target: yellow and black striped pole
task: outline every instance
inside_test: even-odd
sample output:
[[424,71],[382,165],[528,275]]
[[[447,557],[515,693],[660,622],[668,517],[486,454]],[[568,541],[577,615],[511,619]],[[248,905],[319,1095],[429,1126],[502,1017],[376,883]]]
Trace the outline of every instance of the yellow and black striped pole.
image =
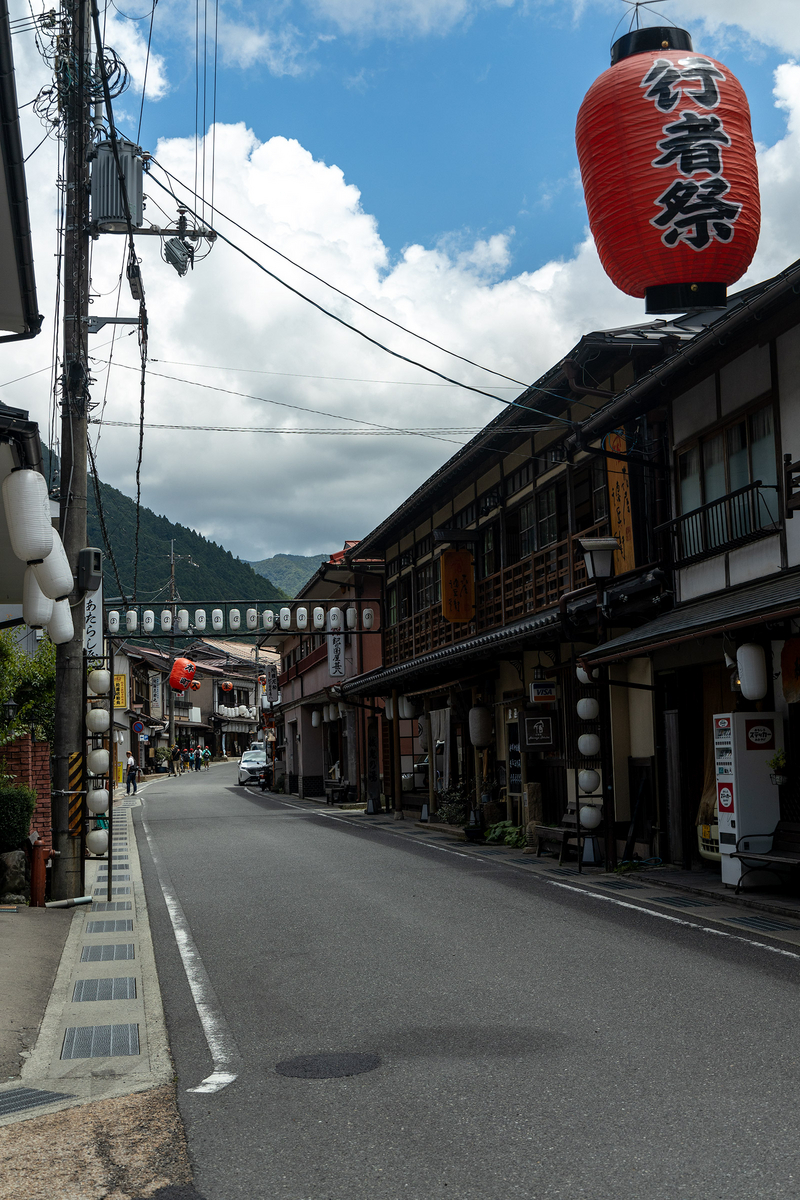
[[83,774],[83,754],[78,752],[69,754],[68,781],[69,796],[68,811],[68,824],[70,837],[81,837],[82,828],[83,792],[82,790]]

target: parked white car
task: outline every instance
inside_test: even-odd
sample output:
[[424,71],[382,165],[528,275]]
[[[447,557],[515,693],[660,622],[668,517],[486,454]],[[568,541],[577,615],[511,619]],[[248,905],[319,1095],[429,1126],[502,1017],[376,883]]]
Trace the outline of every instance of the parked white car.
[[266,755],[263,749],[245,751],[240,760],[238,771],[238,784],[243,785],[252,782],[257,782],[259,773],[266,764]]

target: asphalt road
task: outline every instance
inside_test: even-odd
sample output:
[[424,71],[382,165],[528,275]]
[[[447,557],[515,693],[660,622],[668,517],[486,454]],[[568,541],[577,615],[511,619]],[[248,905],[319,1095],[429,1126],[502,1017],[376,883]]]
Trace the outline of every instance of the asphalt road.
[[[236,786],[234,765],[152,785],[143,795],[145,807],[135,817],[163,999],[197,1188],[206,1200],[424,1200],[522,1197],[600,1200],[774,1200],[798,1195],[799,960],[555,887],[495,861],[484,863],[302,807]],[[150,850],[179,903],[210,1022],[233,1066],[237,1079],[218,1093],[191,1092],[214,1068]],[[321,1080],[282,1076],[275,1065],[296,1056],[345,1052],[376,1055],[381,1065],[361,1075]]]

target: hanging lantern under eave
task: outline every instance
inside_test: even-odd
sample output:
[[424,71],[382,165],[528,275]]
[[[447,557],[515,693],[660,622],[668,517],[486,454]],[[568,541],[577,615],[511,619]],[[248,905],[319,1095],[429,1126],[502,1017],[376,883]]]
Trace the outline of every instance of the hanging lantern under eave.
[[591,229],[602,265],[616,286],[630,295],[646,298],[646,312],[677,312],[692,308],[726,306],[726,289],[743,275],[755,254],[760,228],[760,206],[756,160],[747,100],[741,85],[728,68],[707,56],[694,53],[689,32],[671,27],[654,27],[632,31],[612,46],[612,66],[591,85],[577,117],[576,142]]
[[68,599],[61,599],[54,603],[51,617],[46,627],[48,635],[52,643],[56,645],[64,644],[72,640],[74,636],[74,625],[70,605]]
[[225,681],[220,684],[220,688],[223,692],[230,693],[233,689],[233,685],[230,681]]
[[34,629],[46,626],[52,617],[54,601],[45,595],[39,585],[33,566],[29,566],[25,568],[23,587],[23,617],[25,624]]

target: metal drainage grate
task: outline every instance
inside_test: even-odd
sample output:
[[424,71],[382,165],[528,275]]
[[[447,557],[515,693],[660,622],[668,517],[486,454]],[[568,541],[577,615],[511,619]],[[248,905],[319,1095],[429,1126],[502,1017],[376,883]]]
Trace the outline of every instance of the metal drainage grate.
[[117,901],[105,902],[93,900],[90,912],[111,911],[123,911],[132,909],[132,905],[131,901]]
[[22,1087],[0,1093],[0,1118],[16,1112],[73,1098],[72,1094],[64,1094]]
[[88,934],[104,934],[120,932],[129,932],[133,930],[133,919],[117,919],[115,920],[109,920],[91,921],[87,923],[85,932]]
[[[112,882],[129,882],[131,877],[129,873],[121,873],[113,870],[112,875]],[[104,872],[99,872],[97,878],[97,882],[107,882],[108,878],[108,871]]]
[[597,882],[603,886],[618,890],[641,890],[641,885],[631,883],[625,880],[614,879],[616,880],[598,880]]
[[324,1054],[305,1055],[277,1063],[275,1070],[282,1076],[305,1079],[326,1079],[350,1076],[371,1071],[380,1066],[381,1060],[379,1056],[371,1054],[347,1053],[322,1053]]
[[797,925],[770,918],[754,917],[744,917],[728,918],[729,922],[748,928],[761,931],[776,931],[797,930]]
[[117,944],[113,945],[99,945],[83,947],[80,962],[93,962],[127,960],[133,960],[135,956],[135,948],[133,944]]
[[[115,887],[113,885],[111,891],[112,895],[129,895],[131,890],[130,887]],[[107,894],[107,885],[102,887],[94,889],[94,895],[99,896]]]
[[120,977],[111,979],[90,979],[78,980],[75,985],[72,1002],[125,1000],[136,999],[136,979],[132,977]]
[[139,1055],[139,1024],[121,1024],[84,1027],[71,1027],[66,1030],[60,1059],[94,1058]]
[[546,869],[548,872],[563,876],[567,876],[577,878],[578,874],[577,870],[561,867],[550,867]]
[[656,896],[651,898],[659,903],[671,905],[674,907],[683,909],[712,906],[710,902],[683,896]]

